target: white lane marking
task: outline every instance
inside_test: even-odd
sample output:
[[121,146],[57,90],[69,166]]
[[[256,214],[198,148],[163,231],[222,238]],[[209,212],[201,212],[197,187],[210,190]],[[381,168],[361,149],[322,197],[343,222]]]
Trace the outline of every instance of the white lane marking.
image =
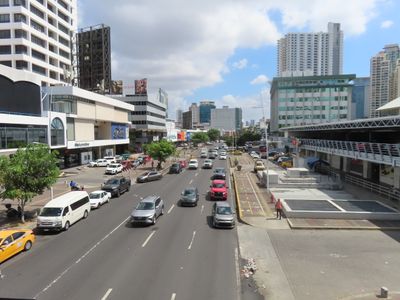
[[188,250],[191,250],[192,246],[196,233],[196,231],[193,231],[192,239],[188,247]]
[[201,208],[201,215],[203,213],[204,209],[204,205],[202,205]]
[[171,296],[171,300],[175,300],[176,296],[176,293],[173,293]]
[[198,176],[198,173],[195,173],[195,176]]
[[170,208],[167,212],[167,214],[170,214],[175,205],[173,203],[172,206]]
[[265,212],[258,196],[249,177],[247,173],[246,175],[248,180],[255,196],[262,211],[265,217]]
[[235,273],[236,273],[237,289],[237,299],[240,299],[241,291],[240,273],[239,264],[239,258],[238,249],[236,246],[235,251],[235,264],[236,268]]
[[107,298],[110,294],[112,290],[112,288],[108,289],[104,296],[100,299],[102,300],[106,300]]
[[155,231],[152,231],[151,234],[150,234],[142,245],[142,247],[145,247],[146,245],[154,234],[155,234]]
[[189,183],[190,184],[192,184],[193,180],[192,178]]
[[123,221],[116,227],[93,246],[84,254],[77,260],[71,265],[66,269],[58,276],[51,282],[41,291],[33,298],[39,298],[39,294],[40,295],[45,292],[61,279],[73,266],[77,264],[84,258],[89,254],[99,245],[127,221],[131,218],[129,217]]

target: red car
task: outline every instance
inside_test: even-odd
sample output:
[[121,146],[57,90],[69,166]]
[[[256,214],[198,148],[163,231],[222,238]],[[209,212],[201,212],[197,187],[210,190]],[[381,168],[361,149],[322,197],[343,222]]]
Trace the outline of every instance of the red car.
[[225,180],[213,180],[211,185],[210,188],[210,199],[213,200],[227,200],[227,188]]
[[185,160],[180,160],[179,163],[182,169],[186,168],[187,166],[187,161]]

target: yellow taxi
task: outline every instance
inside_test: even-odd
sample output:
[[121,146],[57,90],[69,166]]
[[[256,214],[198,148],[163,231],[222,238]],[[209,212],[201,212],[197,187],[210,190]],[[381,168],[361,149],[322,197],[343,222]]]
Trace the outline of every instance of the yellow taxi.
[[30,250],[32,246],[35,241],[35,236],[31,230],[27,229],[18,229],[14,230],[0,230],[0,264],[6,260],[16,254],[22,251],[26,251]]

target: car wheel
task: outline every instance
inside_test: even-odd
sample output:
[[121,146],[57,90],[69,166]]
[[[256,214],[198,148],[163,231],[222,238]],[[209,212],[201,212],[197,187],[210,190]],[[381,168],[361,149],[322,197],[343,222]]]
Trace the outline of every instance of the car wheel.
[[107,198],[107,199],[106,203],[110,203],[110,198]]
[[156,219],[157,221],[156,215],[154,215],[152,221],[153,226],[155,223],[156,225]]
[[164,205],[161,210],[161,214],[159,215],[164,215]]
[[127,190],[129,193],[130,190],[130,186],[128,186]]
[[68,220],[65,224],[64,229],[65,231],[69,231],[68,230],[70,226],[70,224]]
[[97,210],[100,206],[100,203],[98,203],[96,207]]
[[116,196],[119,197],[120,197],[120,191],[118,189]]
[[86,219],[88,216],[88,212],[86,209],[83,216],[83,219]]
[[30,250],[32,246],[32,242],[29,240],[25,243],[24,247],[24,251],[29,251]]

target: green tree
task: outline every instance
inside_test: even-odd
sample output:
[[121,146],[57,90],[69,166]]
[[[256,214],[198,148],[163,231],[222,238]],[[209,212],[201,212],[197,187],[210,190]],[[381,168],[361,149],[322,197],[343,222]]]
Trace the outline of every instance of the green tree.
[[204,143],[208,141],[209,141],[209,137],[207,133],[203,132],[195,132],[191,137],[191,142],[192,140],[194,144]]
[[226,136],[224,139],[225,142],[228,147],[234,146],[233,145],[233,137],[229,136]]
[[21,209],[21,221],[25,223],[24,213],[26,204],[32,200],[36,196],[43,193],[44,189],[49,189],[57,180],[60,173],[57,163],[58,161],[56,152],[50,152],[49,146],[42,144],[29,144],[24,148],[20,148],[11,158],[4,156],[0,157],[0,182],[3,188],[0,197],[4,199],[18,200],[18,204]]
[[158,160],[158,164],[157,168],[161,170],[162,163],[166,161],[167,158],[175,153],[176,149],[173,143],[170,142],[166,140],[162,140],[158,142],[153,142],[149,144],[145,145],[145,152],[153,158]]
[[258,141],[261,139],[261,135],[262,134],[247,130],[243,132],[242,132],[240,136],[238,137],[237,142],[238,145],[242,146],[248,141]]
[[220,137],[220,131],[217,129],[212,128],[207,131],[207,135],[208,135],[210,140],[213,141],[215,141],[219,139]]

